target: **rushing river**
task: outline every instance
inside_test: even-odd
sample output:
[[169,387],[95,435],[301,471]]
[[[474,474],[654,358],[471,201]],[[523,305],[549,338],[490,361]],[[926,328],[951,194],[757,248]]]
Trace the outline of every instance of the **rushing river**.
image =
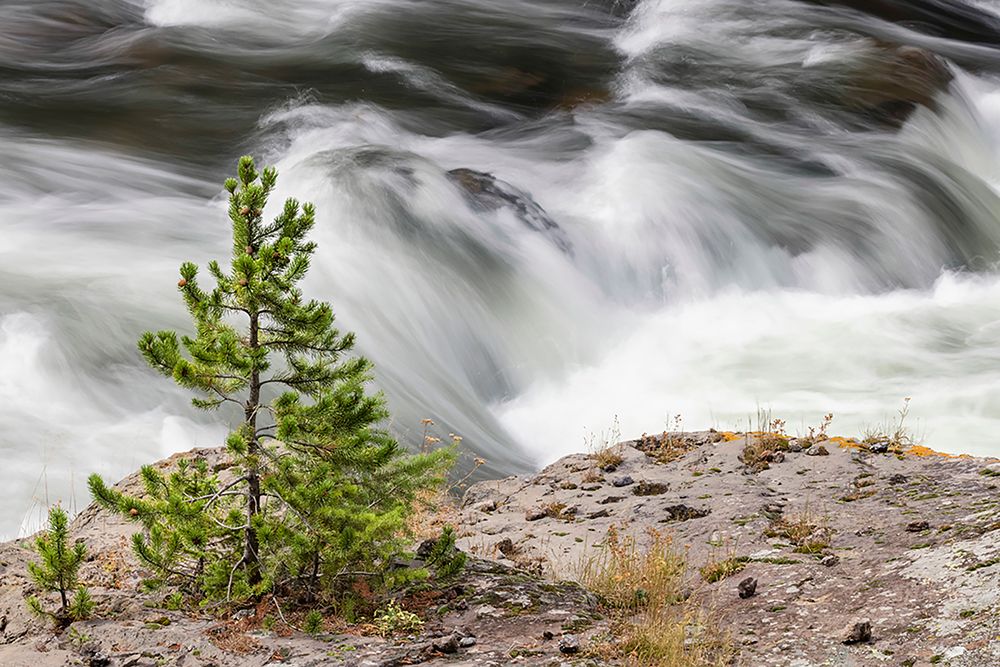
[[[878,16],[805,0],[5,0],[0,6],[0,260],[0,536],[35,527],[46,503],[86,504],[85,476],[94,470],[114,479],[172,451],[219,443],[223,428],[189,406],[187,394],[145,368],[134,347],[141,330],[189,326],[175,287],[178,264],[225,256],[230,247],[220,183],[244,152],[279,167],[279,194],[316,202],[318,254],[305,289],[332,302],[342,328],[355,330],[394,411],[393,429],[409,443],[420,442],[422,418],[434,418],[438,434],[460,433],[469,452],[486,457],[490,475],[525,470],[584,447],[589,434],[608,433],[617,416],[622,437],[663,430],[680,413],[687,428],[756,426],[758,408],[772,411],[794,434],[834,412],[834,431],[852,435],[892,420],[909,396],[907,423],[925,444],[945,451],[1000,455],[1000,49],[1000,1],[882,0]],[[482,206],[450,169],[490,173],[519,205]]]

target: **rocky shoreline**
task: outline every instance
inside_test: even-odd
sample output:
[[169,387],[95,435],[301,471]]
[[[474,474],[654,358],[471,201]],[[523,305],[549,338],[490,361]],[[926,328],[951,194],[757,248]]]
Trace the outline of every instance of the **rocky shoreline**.
[[[24,565],[33,556],[24,540],[0,544],[0,664],[5,666],[106,665],[123,666],[402,665],[615,664],[587,652],[591,641],[613,629],[597,597],[575,582],[612,527],[647,541],[652,529],[670,537],[688,562],[684,595],[702,606],[733,641],[739,665],[955,665],[975,667],[1000,664],[1000,462],[989,459],[943,456],[918,447],[897,451],[841,438],[782,441],[781,448],[758,447],[769,435],[709,431],[644,437],[592,453],[567,456],[534,475],[480,482],[469,488],[457,509],[459,545],[474,557],[462,577],[419,601],[426,624],[417,636],[385,639],[363,629],[332,627],[315,636],[267,627],[266,619],[282,613],[265,602],[222,619],[189,610],[170,610],[155,596],[137,592],[143,575],[126,544],[135,527],[92,506],[73,520],[73,537],[86,540],[92,555],[81,572],[98,602],[98,619],[75,623],[58,636],[28,614],[22,599],[32,591]],[[224,465],[221,450],[205,449],[172,457],[156,465],[167,468],[181,456],[206,458],[212,465]],[[135,475],[120,482],[120,488],[135,488]]]

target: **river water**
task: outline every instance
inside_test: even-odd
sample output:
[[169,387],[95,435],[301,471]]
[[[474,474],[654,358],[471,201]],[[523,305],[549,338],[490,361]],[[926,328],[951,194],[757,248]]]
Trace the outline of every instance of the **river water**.
[[[603,437],[661,431],[680,414],[683,428],[756,428],[759,409],[786,420],[789,432],[802,432],[832,411],[834,432],[853,435],[889,422],[910,397],[906,424],[923,443],[944,451],[1000,455],[1000,77],[996,3],[924,0],[921,21],[793,0],[503,0],[7,0],[0,5],[0,453],[0,534],[13,535],[36,526],[47,503],[86,504],[85,476],[94,470],[114,479],[167,453],[219,443],[224,428],[189,406],[187,395],[145,368],[134,347],[141,330],[188,326],[175,286],[178,264],[225,256],[230,248],[221,185],[239,155],[250,152],[279,168],[279,194],[316,202],[319,250],[305,290],[332,302],[342,327],[355,331],[393,408],[393,428],[407,443],[420,442],[422,417],[436,420],[435,434],[459,433],[469,454],[487,458],[486,475],[529,470]],[[554,227],[531,227],[513,206],[480,207],[448,172],[458,167],[493,174],[504,188],[535,200]],[[899,46],[940,57],[939,84],[908,114],[899,109]],[[955,11],[986,29],[973,33],[956,30]]]

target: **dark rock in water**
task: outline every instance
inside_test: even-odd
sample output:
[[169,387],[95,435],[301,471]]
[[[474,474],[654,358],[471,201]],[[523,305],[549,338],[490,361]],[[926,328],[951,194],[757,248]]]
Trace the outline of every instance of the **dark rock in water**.
[[1000,44],[1000,17],[965,0],[807,0],[815,4],[846,7],[892,22],[905,24],[910,28],[921,32],[963,41],[987,44]]
[[561,653],[568,655],[573,655],[579,653],[580,649],[580,643],[578,638],[574,635],[565,635],[559,642],[558,646]]
[[829,456],[829,451],[822,445],[812,445],[805,453],[809,456]]
[[491,174],[464,168],[458,168],[447,172],[447,176],[460,187],[471,205],[479,210],[490,211],[506,208],[512,209],[516,216],[530,228],[545,234],[563,251],[568,253],[572,252],[572,247],[565,234],[558,225],[528,194],[512,185],[495,177]]
[[854,623],[845,633],[843,639],[841,640],[843,644],[853,644],[870,642],[872,638],[872,634],[871,623],[867,620]]
[[738,584],[738,594],[741,599],[746,599],[755,595],[757,586],[757,579],[751,577],[747,577]]

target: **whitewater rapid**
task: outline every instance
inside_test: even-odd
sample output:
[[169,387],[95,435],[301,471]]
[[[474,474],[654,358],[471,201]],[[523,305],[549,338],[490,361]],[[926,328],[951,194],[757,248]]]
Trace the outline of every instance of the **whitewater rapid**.
[[[1000,223],[1000,86],[993,49],[920,34],[866,17],[787,1],[645,0],[627,18],[611,15],[611,3],[553,2],[512,3],[313,0],[302,2],[160,0],[84,3],[51,1],[0,10],[16,29],[0,36],[0,65],[25,74],[0,84],[0,233],[0,483],[8,500],[0,509],[0,535],[30,531],[53,501],[79,509],[87,502],[84,480],[93,471],[114,479],[169,453],[220,443],[226,427],[189,406],[187,394],[145,368],[133,345],[143,329],[188,326],[175,286],[178,264],[224,256],[230,246],[220,183],[241,153],[250,151],[280,169],[275,206],[287,195],[317,203],[319,251],[305,289],[332,302],[342,328],[355,331],[393,410],[393,430],[410,445],[419,442],[422,418],[434,418],[438,434],[461,433],[467,453],[488,459],[485,475],[536,468],[615,429],[624,438],[671,427],[756,429],[760,410],[785,420],[790,433],[802,433],[832,412],[834,432],[855,436],[890,423],[908,398],[907,425],[921,442],[939,450],[1000,456]],[[882,48],[872,35],[936,50],[954,77],[933,108],[919,107],[899,129],[853,120],[824,93]],[[559,227],[567,246],[524,224],[511,209],[477,210],[446,172],[460,167],[489,173],[531,195]],[[71,27],[80,34],[70,57],[45,42]]]

